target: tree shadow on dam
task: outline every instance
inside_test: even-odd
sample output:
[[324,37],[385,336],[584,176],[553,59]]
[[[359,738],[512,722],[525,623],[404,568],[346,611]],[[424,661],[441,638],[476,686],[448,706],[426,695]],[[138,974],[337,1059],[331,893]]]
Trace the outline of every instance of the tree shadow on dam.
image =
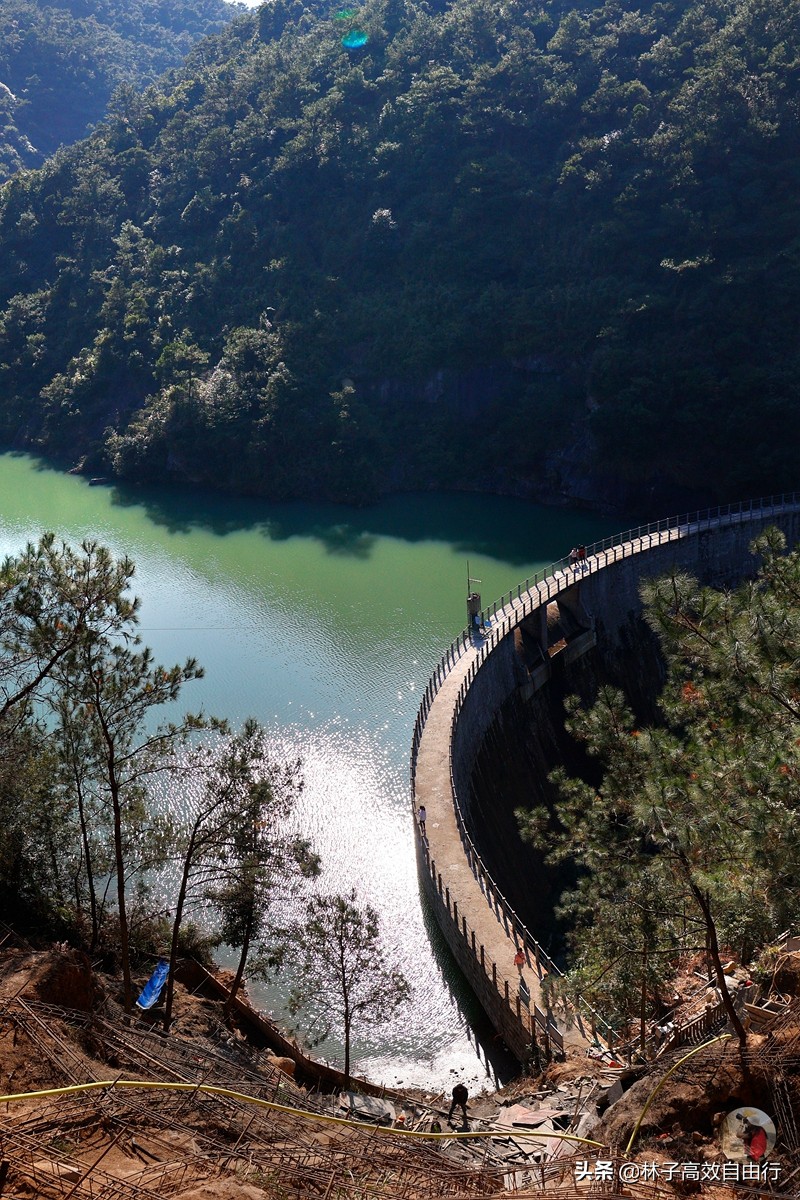
[[420,887],[420,899],[424,924],[432,949],[435,961],[452,1000],[465,1024],[467,1036],[496,1088],[500,1088],[521,1074],[521,1067],[517,1059],[507,1048],[501,1036],[493,1027],[451,951],[437,922],[428,899]]
[[198,488],[173,488],[115,483],[109,487],[112,506],[142,509],[149,520],[171,533],[208,532],[220,537],[244,531],[256,532],[275,542],[311,537],[321,542],[329,553],[361,559],[370,557],[379,539],[390,538],[413,544],[428,541],[450,543],[458,554],[489,557],[521,567],[530,563],[533,545],[538,559],[546,563],[560,559],[574,542],[588,542],[616,531],[617,522],[588,512],[548,508],[523,499],[470,493],[407,493],[389,496],[368,508],[303,500],[277,502],[230,496]]

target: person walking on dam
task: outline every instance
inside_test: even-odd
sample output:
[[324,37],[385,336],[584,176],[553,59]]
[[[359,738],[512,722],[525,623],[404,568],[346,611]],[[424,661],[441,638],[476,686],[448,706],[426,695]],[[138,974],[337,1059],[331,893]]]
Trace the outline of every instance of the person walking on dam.
[[424,804],[419,806],[418,811],[418,820],[421,833],[424,839],[426,836],[426,808]]

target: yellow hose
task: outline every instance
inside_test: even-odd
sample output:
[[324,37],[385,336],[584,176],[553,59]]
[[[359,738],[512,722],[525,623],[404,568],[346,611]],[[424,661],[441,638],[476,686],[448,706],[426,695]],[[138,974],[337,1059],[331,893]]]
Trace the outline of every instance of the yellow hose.
[[639,1116],[624,1153],[628,1156],[639,1132],[643,1120],[652,1102],[665,1082],[680,1065],[696,1054],[717,1042],[730,1038],[732,1034],[723,1034],[700,1045],[676,1061],[673,1065],[664,1075],[650,1094]]
[[464,1133],[441,1133],[421,1132],[377,1125],[303,1110],[269,1101],[215,1085],[138,1080],[112,1079],[28,1092],[0,1096],[0,1104],[68,1095],[89,1091],[117,1088],[131,1088],[199,1092],[232,1098],[276,1111],[315,1120],[389,1134],[426,1139],[476,1138],[506,1136],[549,1138],[572,1141],[601,1148],[603,1144],[569,1134],[505,1129]]

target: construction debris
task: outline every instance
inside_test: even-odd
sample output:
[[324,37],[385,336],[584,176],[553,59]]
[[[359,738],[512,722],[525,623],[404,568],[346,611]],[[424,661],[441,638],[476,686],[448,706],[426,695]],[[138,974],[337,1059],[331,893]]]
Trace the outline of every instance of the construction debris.
[[[670,1051],[652,1067],[610,1069],[588,1059],[555,1065],[537,1082],[521,1080],[504,1095],[473,1097],[469,1106],[469,1136],[447,1133],[444,1098],[420,1093],[365,1095],[353,1087],[336,1094],[307,1089],[282,1070],[268,1050],[256,1050],[217,1021],[218,1008],[180,992],[181,1028],[194,1030],[192,1037],[164,1033],[107,1001],[95,1011],[54,1005],[52,988],[38,989],[37,980],[54,977],[51,962],[4,948],[0,954],[0,1095],[26,1094],[0,1108],[0,1196],[21,1200],[147,1200],[172,1196],[190,1200],[405,1200],[516,1198],[665,1200],[686,1193],[688,1181],[674,1186],[665,1175],[676,1161],[687,1162],[721,1180],[718,1122],[728,1103],[755,1103],[773,1116],[781,1144],[773,1165],[783,1174],[767,1190],[775,1196],[796,1196],[800,1179],[800,999],[787,997],[742,1052],[732,1041],[704,1045],[691,1061],[682,1062],[686,1047]],[[656,1084],[670,1070],[670,1082],[649,1109],[630,1162],[622,1152]],[[716,1200],[734,1200],[742,1191],[717,1183],[689,1188]],[[446,1136],[428,1140],[414,1136],[444,1127]],[[94,1083],[94,1091],[53,1092]]]

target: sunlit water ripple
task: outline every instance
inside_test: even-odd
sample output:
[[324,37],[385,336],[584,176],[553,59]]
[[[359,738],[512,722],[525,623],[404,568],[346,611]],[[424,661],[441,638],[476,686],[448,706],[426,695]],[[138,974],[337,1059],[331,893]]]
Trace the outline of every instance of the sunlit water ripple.
[[[195,655],[205,668],[205,680],[186,687],[184,708],[227,716],[234,723],[253,715],[270,729],[276,748],[303,759],[306,785],[295,820],[323,856],[324,873],[317,887],[342,891],[353,887],[380,912],[386,946],[413,986],[413,1002],[386,1026],[375,1026],[353,1047],[358,1069],[388,1084],[400,1082],[444,1090],[456,1074],[474,1088],[487,1080],[463,1011],[474,1017],[478,1009],[420,904],[409,809],[408,756],[415,713],[432,666],[463,623],[467,557],[488,601],[579,541],[589,542],[614,526],[593,517],[493,497],[403,496],[366,511],[315,505],[272,505],[194,494],[91,488],[84,481],[39,468],[30,458],[0,456],[0,550],[13,552],[48,528],[74,543],[89,535],[136,560],[142,638],[167,665]],[[252,986],[252,997],[280,1019],[286,986]],[[191,788],[165,801],[178,812],[192,809]],[[281,899],[282,910],[299,913],[300,893]],[[332,1041],[320,1051],[335,1060],[339,1047]]]

